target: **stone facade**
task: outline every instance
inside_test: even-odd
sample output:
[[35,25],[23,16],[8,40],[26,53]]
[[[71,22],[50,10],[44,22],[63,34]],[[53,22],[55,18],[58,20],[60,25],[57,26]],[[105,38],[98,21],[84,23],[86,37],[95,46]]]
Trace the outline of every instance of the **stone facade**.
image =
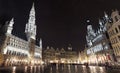
[[43,51],[43,60],[47,63],[77,63],[78,61],[78,55],[75,51],[69,50],[67,50],[67,51],[63,49],[63,48],[59,50],[60,49],[56,49],[56,50],[51,47],[51,48],[48,47],[47,49]]
[[107,30],[110,40],[112,46],[116,59],[117,62],[120,62],[120,16],[118,11],[116,10],[114,10],[111,14],[110,19],[111,17],[111,22],[107,21],[109,22],[106,22]]
[[27,38],[27,40],[25,40],[13,35],[12,32],[14,22],[14,18],[12,18],[10,22],[7,21],[3,27],[2,30],[5,31],[1,33],[0,36],[0,52],[3,57],[4,61],[3,59],[3,63],[0,63],[6,65],[4,66],[19,65],[30,65],[41,64],[42,62],[42,49],[41,44],[42,46],[42,41],[40,41],[40,46],[37,46],[35,42],[36,40],[36,29],[35,20],[35,16],[34,3],[30,12],[28,23],[26,25],[25,31]]
[[87,44],[86,49],[87,47],[86,53],[88,56],[88,62],[86,63],[93,64],[100,64],[101,65],[106,63],[110,63],[114,61],[113,57],[112,48],[110,44],[109,38],[107,34],[106,25],[105,24],[109,19],[108,15],[105,13],[105,17],[103,17],[103,18],[99,20],[99,26],[98,30],[95,30],[93,29],[91,24],[90,23],[87,27],[87,33],[86,38]]

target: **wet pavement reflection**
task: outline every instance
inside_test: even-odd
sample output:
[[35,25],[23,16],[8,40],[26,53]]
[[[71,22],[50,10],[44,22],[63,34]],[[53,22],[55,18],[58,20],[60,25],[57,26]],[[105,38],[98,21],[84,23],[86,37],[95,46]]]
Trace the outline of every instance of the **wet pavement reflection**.
[[12,67],[0,68],[0,73],[120,73],[120,70],[118,69],[106,69],[105,67],[93,66],[89,66],[87,67],[83,65],[67,65],[61,64],[57,64],[55,65],[48,65],[34,66],[30,66],[18,67],[14,67],[16,66]]

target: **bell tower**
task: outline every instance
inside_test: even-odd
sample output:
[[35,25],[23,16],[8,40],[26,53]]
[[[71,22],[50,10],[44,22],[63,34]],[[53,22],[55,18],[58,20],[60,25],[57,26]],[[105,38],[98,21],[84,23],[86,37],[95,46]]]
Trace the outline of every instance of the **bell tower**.
[[29,61],[31,65],[34,65],[33,61],[34,59],[35,45],[36,35],[36,31],[35,18],[35,13],[34,2],[30,11],[28,23],[26,25],[25,32],[27,37],[28,43],[29,47],[28,45],[29,49]]
[[9,23],[7,28],[7,32],[5,33],[9,34],[12,34],[13,26],[14,22],[14,18],[12,18]]
[[28,40],[31,38],[35,40],[36,40],[36,31],[35,18],[35,13],[34,2],[33,4],[29,15],[29,19],[27,24],[26,25],[25,32]]

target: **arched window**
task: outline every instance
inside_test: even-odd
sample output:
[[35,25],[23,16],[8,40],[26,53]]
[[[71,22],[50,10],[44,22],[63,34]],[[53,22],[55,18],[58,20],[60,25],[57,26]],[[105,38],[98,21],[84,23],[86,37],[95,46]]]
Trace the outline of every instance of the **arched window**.
[[14,55],[18,55],[17,54],[16,50]]
[[6,54],[10,55],[9,54],[9,51],[8,49]]
[[12,56],[14,53],[14,51],[12,51],[11,54]]
[[9,52],[10,55],[12,55],[11,49]]

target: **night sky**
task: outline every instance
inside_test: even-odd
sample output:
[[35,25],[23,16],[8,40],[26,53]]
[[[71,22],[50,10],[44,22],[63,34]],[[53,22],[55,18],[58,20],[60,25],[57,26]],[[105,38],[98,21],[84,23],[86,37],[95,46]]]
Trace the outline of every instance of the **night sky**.
[[[48,46],[56,48],[65,48],[69,45],[67,44],[71,44],[74,50],[80,50],[84,49],[84,46],[86,43],[85,37],[86,33],[86,27],[87,25],[86,20],[90,20],[92,24],[94,29],[98,28],[98,19],[104,16],[104,12],[105,10],[108,14],[109,13],[113,10],[111,9],[118,9],[120,12],[120,0],[36,0],[34,1],[35,5],[36,15],[37,35],[37,43],[40,37],[43,41],[43,47],[45,48]],[[25,24],[27,23],[29,15],[29,12],[31,8],[33,1],[34,0],[0,0],[0,23],[2,23],[7,20],[9,20],[13,17],[15,18],[15,22],[14,27],[13,34],[19,37],[24,38],[25,38],[25,32],[24,34]]]

